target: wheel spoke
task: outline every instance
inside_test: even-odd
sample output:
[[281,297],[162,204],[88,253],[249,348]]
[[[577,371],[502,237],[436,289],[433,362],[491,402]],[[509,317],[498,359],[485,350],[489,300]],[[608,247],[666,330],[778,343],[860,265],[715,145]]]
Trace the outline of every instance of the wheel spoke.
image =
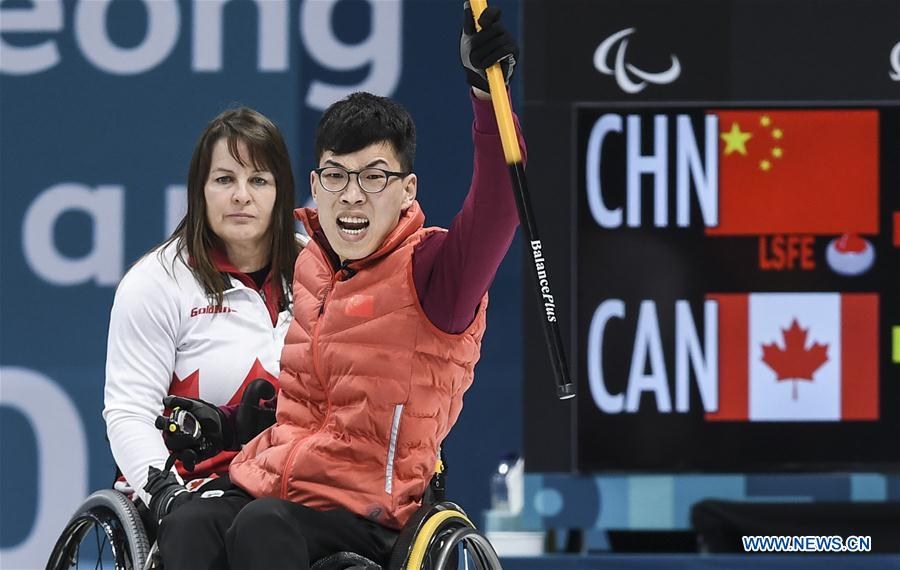
[[98,570],[98,568],[102,568],[102,549],[99,530],[95,524],[94,527],[94,533],[96,538],[97,550],[97,561],[95,564],[95,570]]

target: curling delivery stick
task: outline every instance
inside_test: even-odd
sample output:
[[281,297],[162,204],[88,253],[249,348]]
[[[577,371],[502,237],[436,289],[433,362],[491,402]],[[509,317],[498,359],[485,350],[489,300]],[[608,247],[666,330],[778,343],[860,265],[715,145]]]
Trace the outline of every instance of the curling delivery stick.
[[[517,206],[519,219],[532,253],[534,282],[538,298],[543,310],[543,328],[554,371],[557,396],[561,399],[568,399],[575,396],[575,387],[570,378],[559,330],[556,302],[550,287],[550,273],[536,225],[530,201],[522,159],[500,63],[493,65],[486,70],[494,110],[498,124],[504,153],[508,166]],[[470,0],[476,30],[480,30],[479,17],[487,6],[486,0]]]

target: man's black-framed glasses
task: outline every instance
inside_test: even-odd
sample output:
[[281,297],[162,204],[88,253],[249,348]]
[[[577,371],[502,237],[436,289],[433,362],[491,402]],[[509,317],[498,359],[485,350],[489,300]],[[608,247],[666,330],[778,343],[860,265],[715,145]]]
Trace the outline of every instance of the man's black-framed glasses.
[[337,193],[343,191],[349,184],[351,175],[356,174],[358,184],[365,193],[373,194],[382,192],[386,187],[391,177],[406,177],[411,172],[401,172],[389,171],[379,168],[371,167],[356,171],[351,171],[339,166],[329,166],[313,170],[317,173],[322,188],[328,192]]

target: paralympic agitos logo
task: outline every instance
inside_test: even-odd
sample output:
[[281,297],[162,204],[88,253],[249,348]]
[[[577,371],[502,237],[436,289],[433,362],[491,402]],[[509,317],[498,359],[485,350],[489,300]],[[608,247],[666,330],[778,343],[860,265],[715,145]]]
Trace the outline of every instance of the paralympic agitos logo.
[[890,61],[892,72],[888,74],[892,80],[896,81],[900,81],[900,41],[894,45],[890,53]]
[[[614,76],[619,87],[627,93],[634,94],[643,90],[648,83],[659,84],[670,84],[680,76],[681,65],[677,56],[671,55],[671,64],[668,70],[657,72],[648,72],[626,62],[626,51],[629,43],[628,36],[635,32],[635,27],[630,27],[617,32],[601,42],[595,51],[593,59],[594,67],[603,74]],[[613,67],[609,66],[609,56],[615,45],[616,47]]]

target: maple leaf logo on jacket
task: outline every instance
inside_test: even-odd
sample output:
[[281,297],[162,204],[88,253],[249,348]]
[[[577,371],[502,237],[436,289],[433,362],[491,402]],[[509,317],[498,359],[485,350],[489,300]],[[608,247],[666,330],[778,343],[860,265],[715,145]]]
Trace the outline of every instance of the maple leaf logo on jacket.
[[779,347],[775,342],[762,345],[763,353],[762,360],[776,373],[778,381],[794,381],[792,393],[793,399],[797,400],[797,380],[812,381],[813,375],[828,359],[827,351],[829,345],[816,342],[809,348],[805,348],[809,329],[802,329],[795,318],[788,329],[782,329],[784,348]]

